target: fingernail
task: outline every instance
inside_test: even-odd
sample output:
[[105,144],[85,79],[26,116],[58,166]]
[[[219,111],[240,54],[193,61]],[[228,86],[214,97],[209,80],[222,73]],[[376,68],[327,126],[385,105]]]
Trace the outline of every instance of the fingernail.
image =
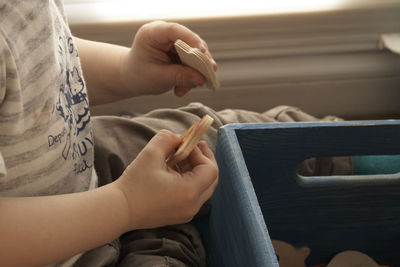
[[206,80],[196,77],[192,79],[193,84],[195,84],[197,86],[203,85],[205,81]]
[[199,48],[201,52],[205,53],[207,49],[206,48],[202,42],[201,42],[199,46]]
[[213,66],[214,71],[217,71],[218,67],[218,66],[214,59],[212,57],[211,61]]

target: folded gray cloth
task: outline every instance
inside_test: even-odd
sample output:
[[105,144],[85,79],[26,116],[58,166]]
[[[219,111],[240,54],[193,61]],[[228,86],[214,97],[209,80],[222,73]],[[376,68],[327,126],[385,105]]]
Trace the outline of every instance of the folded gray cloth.
[[[132,117],[123,116],[103,116],[93,117],[95,153],[95,168],[99,178],[99,186],[112,182],[119,177],[130,163],[154,135],[161,129],[168,129],[176,133],[183,135],[189,127],[206,114],[210,115],[214,119],[214,123],[206,133],[203,138],[214,152],[217,139],[217,130],[226,123],[253,123],[334,120],[342,120],[338,117],[330,116],[319,119],[302,111],[298,108],[287,106],[279,106],[262,113],[236,109],[228,109],[216,111],[199,103],[192,103],[187,106],[175,109],[158,109],[148,113]],[[85,253],[75,266],[174,266],[206,266],[205,250],[196,228],[191,223],[182,225],[169,226],[157,229],[139,230],[130,232],[123,235],[120,240]],[[353,170],[351,157],[342,158],[326,158],[308,159],[299,166],[298,172],[302,175],[320,175],[351,174]],[[201,214],[207,213],[209,206],[207,202],[201,210]]]

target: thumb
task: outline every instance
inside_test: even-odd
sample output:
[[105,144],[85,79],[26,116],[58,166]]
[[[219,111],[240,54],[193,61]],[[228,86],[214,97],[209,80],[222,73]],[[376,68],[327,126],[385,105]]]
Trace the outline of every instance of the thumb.
[[165,161],[165,160],[176,148],[179,145],[181,141],[181,137],[175,134],[168,130],[163,129],[158,132],[149,142],[144,149],[143,152],[147,152],[152,154],[152,157],[157,157],[157,160],[160,160]]
[[178,64],[172,64],[174,65],[169,65],[166,73],[167,75],[168,73],[171,84],[178,88],[193,88],[204,84],[205,80],[204,76],[201,73],[194,69],[190,67]]

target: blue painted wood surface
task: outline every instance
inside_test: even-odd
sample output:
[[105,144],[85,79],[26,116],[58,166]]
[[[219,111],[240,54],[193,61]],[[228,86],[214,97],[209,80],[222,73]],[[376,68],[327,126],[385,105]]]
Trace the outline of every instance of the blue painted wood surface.
[[400,155],[400,120],[385,121],[315,122],[248,124],[232,124],[222,127],[219,132],[216,155],[220,170],[219,184],[212,199],[212,209],[210,217],[210,238],[208,248],[210,266],[278,266],[270,240],[275,239],[286,241],[297,247],[310,246],[311,252],[306,264],[315,264],[328,263],[333,256],[341,251],[350,249],[362,251],[379,262],[390,262],[400,266],[400,179],[398,174],[386,175],[371,175],[316,177],[302,177],[296,174],[296,167],[304,160],[313,157],[376,155]]

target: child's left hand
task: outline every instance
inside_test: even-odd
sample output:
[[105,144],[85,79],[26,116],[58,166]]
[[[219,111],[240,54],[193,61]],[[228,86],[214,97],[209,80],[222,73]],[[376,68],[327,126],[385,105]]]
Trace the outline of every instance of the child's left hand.
[[121,61],[120,78],[125,90],[143,95],[148,94],[161,94],[173,88],[176,95],[181,96],[185,95],[190,89],[204,84],[205,78],[199,72],[176,61],[177,55],[174,49],[174,42],[178,39],[180,39],[192,47],[198,48],[210,58],[216,71],[217,66],[208,49],[206,42],[193,32],[182,25],[175,23],[169,23],[161,21],[157,21],[143,25],[138,31],[130,50],[122,56]]

